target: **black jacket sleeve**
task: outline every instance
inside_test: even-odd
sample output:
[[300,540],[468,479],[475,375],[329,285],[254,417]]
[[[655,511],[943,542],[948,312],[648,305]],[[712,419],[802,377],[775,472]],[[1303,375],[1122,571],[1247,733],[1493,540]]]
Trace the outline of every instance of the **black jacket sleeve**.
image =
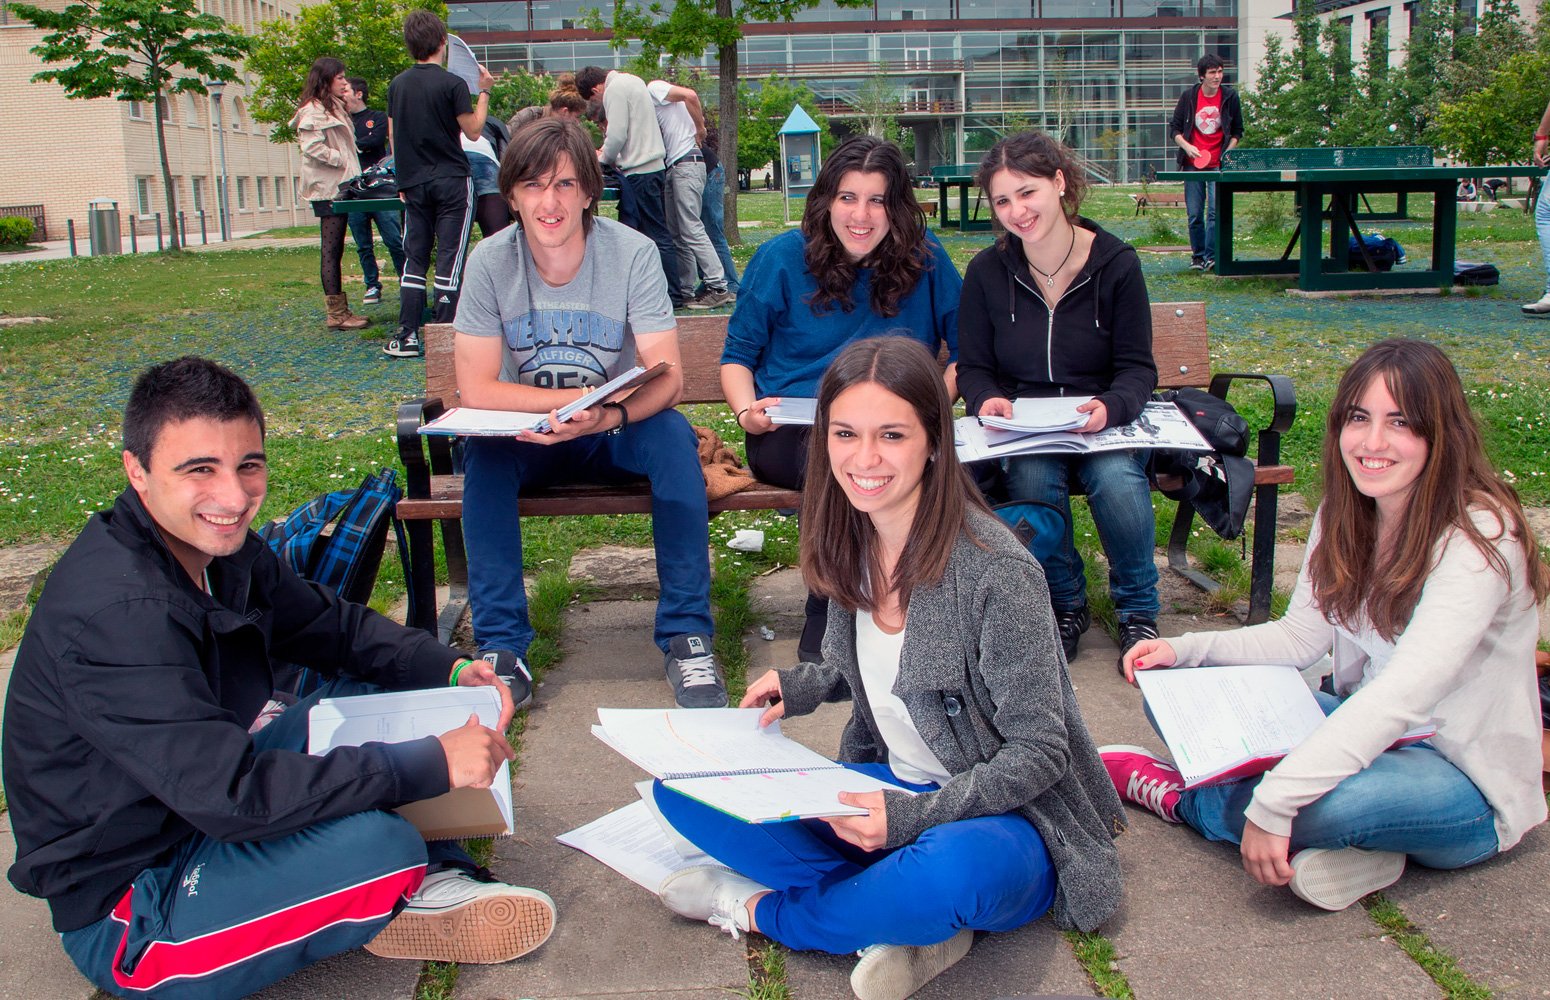
[[1223,103],[1226,131],[1227,136],[1232,139],[1240,139],[1244,133],[1244,123],[1239,92],[1234,89],[1224,88],[1224,98]]
[[1175,137],[1182,135],[1187,137],[1193,133],[1192,119],[1195,108],[1196,87],[1191,87],[1180,96],[1169,124],[1168,138],[1171,143]]
[[[382,112],[373,111],[363,118],[357,118],[355,124],[356,145],[359,152],[368,154],[385,150],[387,146],[389,137],[387,115]],[[368,121],[372,124],[368,127],[364,123]]]
[[966,266],[958,311],[958,388],[965,402],[968,415],[977,415],[985,400],[1003,394],[996,377],[997,367],[994,348],[993,303],[1000,301],[985,287],[985,282],[1004,277],[1004,268],[991,252],[977,257]]
[[1108,266],[1114,276],[1108,287],[1106,303],[1110,311],[1114,376],[1109,389],[1097,396],[1107,409],[1107,428],[1131,422],[1139,416],[1157,384],[1157,372],[1152,352],[1152,330],[1149,297],[1137,254],[1128,248]]

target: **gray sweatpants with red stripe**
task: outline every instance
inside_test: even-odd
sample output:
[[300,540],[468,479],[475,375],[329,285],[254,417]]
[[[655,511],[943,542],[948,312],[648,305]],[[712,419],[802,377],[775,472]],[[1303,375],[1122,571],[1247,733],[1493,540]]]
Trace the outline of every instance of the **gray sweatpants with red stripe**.
[[[181,842],[168,864],[143,871],[110,914],[91,926],[62,934],[63,947],[83,974],[111,995],[166,1000],[232,1000],[249,995],[325,957],[365,945],[399,911],[430,868],[476,866],[455,842],[426,843],[411,824],[391,812],[368,811],[317,824],[286,837],[263,842],[222,843],[197,832]],[[285,749],[306,752],[307,711],[319,699],[381,690],[363,682],[334,680],[290,708],[254,737],[254,750]]]

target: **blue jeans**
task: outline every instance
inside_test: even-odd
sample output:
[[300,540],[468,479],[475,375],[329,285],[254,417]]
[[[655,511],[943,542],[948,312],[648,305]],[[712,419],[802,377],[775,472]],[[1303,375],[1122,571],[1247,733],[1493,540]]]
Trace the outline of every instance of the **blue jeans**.
[[626,199],[621,196],[619,221],[652,239],[656,245],[667,282],[670,298],[676,308],[686,302],[689,294],[681,286],[675,245],[667,222],[665,192],[666,170],[621,175],[630,192],[629,201],[632,209],[626,214]]
[[1188,227],[1192,256],[1215,260],[1216,256],[1216,182],[1187,182],[1185,184],[1185,198]]
[[656,615],[655,642],[665,653],[673,637],[694,633],[710,635],[713,631],[709,602],[710,575],[707,500],[694,431],[680,412],[669,409],[628,425],[621,435],[592,435],[549,446],[491,437],[476,437],[465,440],[463,526],[468,555],[469,592],[475,640],[480,648],[505,648],[523,657],[535,634],[528,618],[522,571],[522,539],[516,499],[523,489],[572,482],[619,483],[650,480],[653,533],[660,592]]
[[1550,174],[1547,175],[1542,184],[1535,208],[1535,223],[1541,250],[1543,264],[1547,274],[1547,287],[1546,294],[1550,296]]
[[[1071,457],[1034,455],[1011,456],[1004,460],[1009,496],[1014,500],[1042,500],[1062,509],[1071,525],[1070,484],[1073,476],[1088,496],[1089,505],[1109,566],[1110,594],[1120,621],[1137,615],[1155,619],[1159,609],[1157,590],[1158,574],[1152,557],[1157,535],[1143,451],[1123,450]],[[1084,565],[1069,528],[1065,541],[1043,565],[1054,610],[1073,610],[1087,604]]]
[[356,246],[365,284],[368,289],[380,289],[381,285],[378,264],[373,250],[372,225],[374,221],[393,263],[395,275],[402,276],[404,259],[399,212],[393,211],[348,213],[348,223],[353,240]]
[[740,287],[735,266],[724,231],[725,212],[724,207],[724,196],[725,175],[724,168],[718,163],[715,169],[707,173],[702,200],[702,221],[721,264],[728,291],[736,295]]
[[[1355,847],[1402,853],[1428,868],[1457,869],[1489,859],[1499,851],[1493,811],[1471,780],[1427,742],[1381,753],[1367,768],[1347,777],[1327,793],[1300,810],[1293,821],[1290,849]],[[1181,794],[1177,815],[1208,839],[1241,844],[1246,809],[1261,778],[1257,777],[1239,782],[1187,790]],[[1314,693],[1327,716],[1338,708],[1342,699],[1323,692]]]
[[[1056,886],[1056,875],[1042,838],[1029,820],[1015,813],[977,817],[931,827],[912,843],[896,849],[867,852],[838,838],[828,824],[816,819],[751,825],[664,787],[659,780],[654,786],[654,798],[663,815],[683,836],[727,866],[774,890],[756,904],[754,917],[761,932],[789,948],[845,954],[877,943],[927,945],[947,940],[964,928],[1007,932],[1035,919],[1051,908]],[[914,790],[931,791],[938,786],[910,784],[896,778],[886,764],[846,764],[850,768]]]
[[[428,867],[476,867],[455,841],[427,844],[410,823],[393,813],[373,810],[315,824],[283,838],[256,842],[222,843],[196,832],[180,843],[163,865],[142,871],[112,913],[90,926],[61,935],[63,947],[82,973],[108,993],[166,1000],[233,1000],[250,994],[328,956],[362,946],[376,936],[419,885]],[[253,737],[253,750],[306,751],[308,712],[319,698],[372,693],[382,689],[356,680],[334,679],[289,709]]]

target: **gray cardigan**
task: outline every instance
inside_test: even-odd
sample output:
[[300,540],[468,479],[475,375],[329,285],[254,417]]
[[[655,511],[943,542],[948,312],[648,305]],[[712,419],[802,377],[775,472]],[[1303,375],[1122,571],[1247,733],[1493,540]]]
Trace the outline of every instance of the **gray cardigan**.
[[[1016,811],[1031,820],[1043,839],[1056,869],[1057,889],[1053,908],[1058,926],[1092,931],[1118,906],[1121,888],[1119,861],[1112,839],[1125,829],[1125,813],[1082,719],[1062,656],[1042,568],[994,516],[971,508],[967,525],[980,544],[961,533],[939,585],[915,590],[908,606],[900,672],[892,691],[904,702],[921,737],[952,777],[937,791],[917,795],[886,792],[889,848],[911,843],[929,827],[963,819]],[[787,715],[805,715],[825,701],[853,700],[853,713],[843,735],[839,759],[848,762],[887,762],[887,751],[866,698],[855,653],[855,617],[831,601],[822,664],[805,663],[781,672],[781,692]]]

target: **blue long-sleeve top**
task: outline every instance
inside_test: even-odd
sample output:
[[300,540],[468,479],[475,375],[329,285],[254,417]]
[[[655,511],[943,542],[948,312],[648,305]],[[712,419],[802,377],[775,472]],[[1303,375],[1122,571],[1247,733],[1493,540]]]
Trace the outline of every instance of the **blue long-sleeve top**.
[[957,316],[962,278],[936,237],[927,232],[930,263],[911,294],[901,301],[898,316],[882,318],[869,308],[871,269],[861,268],[852,296],[854,309],[847,313],[836,304],[816,314],[808,302],[818,287],[804,260],[805,241],[800,231],[792,230],[765,243],[757,250],[746,271],[730,323],[721,362],[741,365],[753,371],[757,396],[815,397],[820,379],[834,359],[851,342],[872,336],[899,335],[917,338],[936,356],[945,342],[950,362],[957,360]]

